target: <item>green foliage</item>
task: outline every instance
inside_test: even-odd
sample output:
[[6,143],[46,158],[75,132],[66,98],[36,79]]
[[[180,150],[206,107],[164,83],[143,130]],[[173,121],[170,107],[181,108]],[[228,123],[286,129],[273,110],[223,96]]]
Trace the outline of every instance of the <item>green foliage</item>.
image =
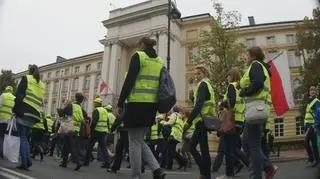
[[[304,115],[306,106],[308,103],[309,94],[309,90],[310,86],[318,86],[318,90],[320,90],[320,7],[313,10],[313,18],[304,18],[303,24],[297,25],[298,32],[297,33],[297,37],[298,51],[303,54],[304,60],[304,64],[303,79],[301,87],[297,88],[296,95],[303,99],[300,107],[300,111],[302,115]],[[307,52],[308,55],[306,55],[302,52]]]
[[5,87],[9,85],[13,87],[15,90],[16,86],[15,81],[14,82],[13,75],[14,75],[11,70],[1,70],[0,81],[0,93],[2,93],[4,91]]
[[241,15],[236,11],[231,11],[225,12],[221,4],[215,2],[214,7],[216,14],[211,24],[210,30],[201,32],[200,40],[194,44],[198,49],[198,59],[197,63],[206,65],[210,71],[211,80],[215,90],[216,96],[222,95],[225,93],[228,83],[227,78],[229,70],[233,68],[243,69],[244,65],[244,61],[240,59],[243,55],[245,51],[246,46],[238,41],[239,37],[239,26],[241,19]]

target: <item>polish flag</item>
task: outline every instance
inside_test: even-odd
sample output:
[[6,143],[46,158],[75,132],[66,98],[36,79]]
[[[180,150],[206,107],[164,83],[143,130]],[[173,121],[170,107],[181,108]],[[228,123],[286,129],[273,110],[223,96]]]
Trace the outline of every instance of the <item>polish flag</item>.
[[271,77],[271,90],[272,102],[277,116],[281,116],[287,111],[293,107],[294,107],[294,101],[292,88],[291,83],[290,71],[289,69],[288,62],[287,58],[284,57],[283,52],[282,52],[268,62],[272,76]]

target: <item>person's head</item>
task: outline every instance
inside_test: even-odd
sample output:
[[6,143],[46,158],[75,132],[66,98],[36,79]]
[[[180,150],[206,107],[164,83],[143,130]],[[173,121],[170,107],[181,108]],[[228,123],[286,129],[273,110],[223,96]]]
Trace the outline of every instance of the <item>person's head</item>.
[[250,47],[247,52],[248,52],[246,60],[247,64],[250,64],[255,60],[262,62],[265,58],[265,56],[261,48],[257,46],[252,46],[254,47]]
[[34,65],[29,65],[29,75],[32,75],[37,81],[38,83],[40,80],[40,74],[39,69],[37,65],[33,64]]
[[101,98],[97,97],[94,101],[94,107],[101,107],[102,106],[102,102]]
[[75,100],[80,103],[82,103],[84,101],[84,97],[82,93],[79,92],[75,94]]
[[9,93],[13,93],[13,87],[11,86],[6,86],[4,92]]
[[208,71],[204,65],[198,65],[198,67],[197,65],[195,69],[196,71],[195,80],[198,82],[205,78],[209,78],[209,76],[210,76]]
[[174,106],[172,110],[173,112],[178,113],[182,113],[182,109],[178,106]]
[[228,81],[229,83],[236,82],[240,81],[240,75],[241,77],[239,70],[238,70],[234,68],[230,70],[228,74]]
[[52,119],[52,118],[51,114],[47,114],[46,117],[48,119]]
[[309,94],[311,98],[312,96],[312,98],[317,96],[317,88],[315,86],[311,86],[309,89]]
[[137,48],[140,50],[144,50],[152,48],[157,44],[155,40],[148,37],[144,37],[140,39],[137,43]]
[[105,106],[105,108],[108,112],[112,112],[112,108],[113,109],[112,105],[108,104],[110,105]]

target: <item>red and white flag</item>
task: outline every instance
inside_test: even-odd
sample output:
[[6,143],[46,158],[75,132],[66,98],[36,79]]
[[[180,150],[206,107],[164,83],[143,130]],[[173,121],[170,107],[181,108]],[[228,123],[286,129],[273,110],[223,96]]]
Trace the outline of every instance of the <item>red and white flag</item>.
[[287,59],[285,58],[284,57],[283,52],[274,57],[275,58],[267,63],[270,65],[270,70],[272,75],[271,78],[271,90],[272,102],[277,116],[282,116],[285,112],[294,107],[294,103],[293,92],[291,82],[290,72]]
[[102,79],[100,79],[99,90],[99,92],[100,94],[104,92],[108,87],[107,83]]

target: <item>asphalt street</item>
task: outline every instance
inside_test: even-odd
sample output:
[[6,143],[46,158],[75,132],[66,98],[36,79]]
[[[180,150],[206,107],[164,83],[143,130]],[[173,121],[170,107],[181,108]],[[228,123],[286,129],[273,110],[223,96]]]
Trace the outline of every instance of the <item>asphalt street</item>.
[[[0,178],[3,179],[127,179],[131,178],[130,169],[126,169],[127,162],[124,162],[120,172],[116,174],[112,174],[108,173],[105,169],[101,169],[99,162],[95,161],[88,167],[84,167],[80,169],[81,170],[76,172],[72,170],[75,165],[71,164],[66,168],[62,168],[58,167],[59,161],[53,157],[46,157],[45,161],[41,162],[37,160],[33,161],[33,166],[31,167],[31,171],[23,171],[15,169],[15,165],[3,160],[0,161]],[[306,167],[305,161],[294,161],[296,162],[281,163],[277,164],[280,168],[277,174],[273,179],[316,179],[316,169]],[[183,171],[175,170],[167,172],[167,179],[198,179],[199,173],[195,165],[191,169],[187,169],[187,171]],[[248,170],[246,167],[235,179],[248,179]],[[152,174],[148,169],[144,175],[144,179],[152,179]],[[219,175],[224,173],[225,169],[222,165],[218,174],[212,176],[212,179]]]

